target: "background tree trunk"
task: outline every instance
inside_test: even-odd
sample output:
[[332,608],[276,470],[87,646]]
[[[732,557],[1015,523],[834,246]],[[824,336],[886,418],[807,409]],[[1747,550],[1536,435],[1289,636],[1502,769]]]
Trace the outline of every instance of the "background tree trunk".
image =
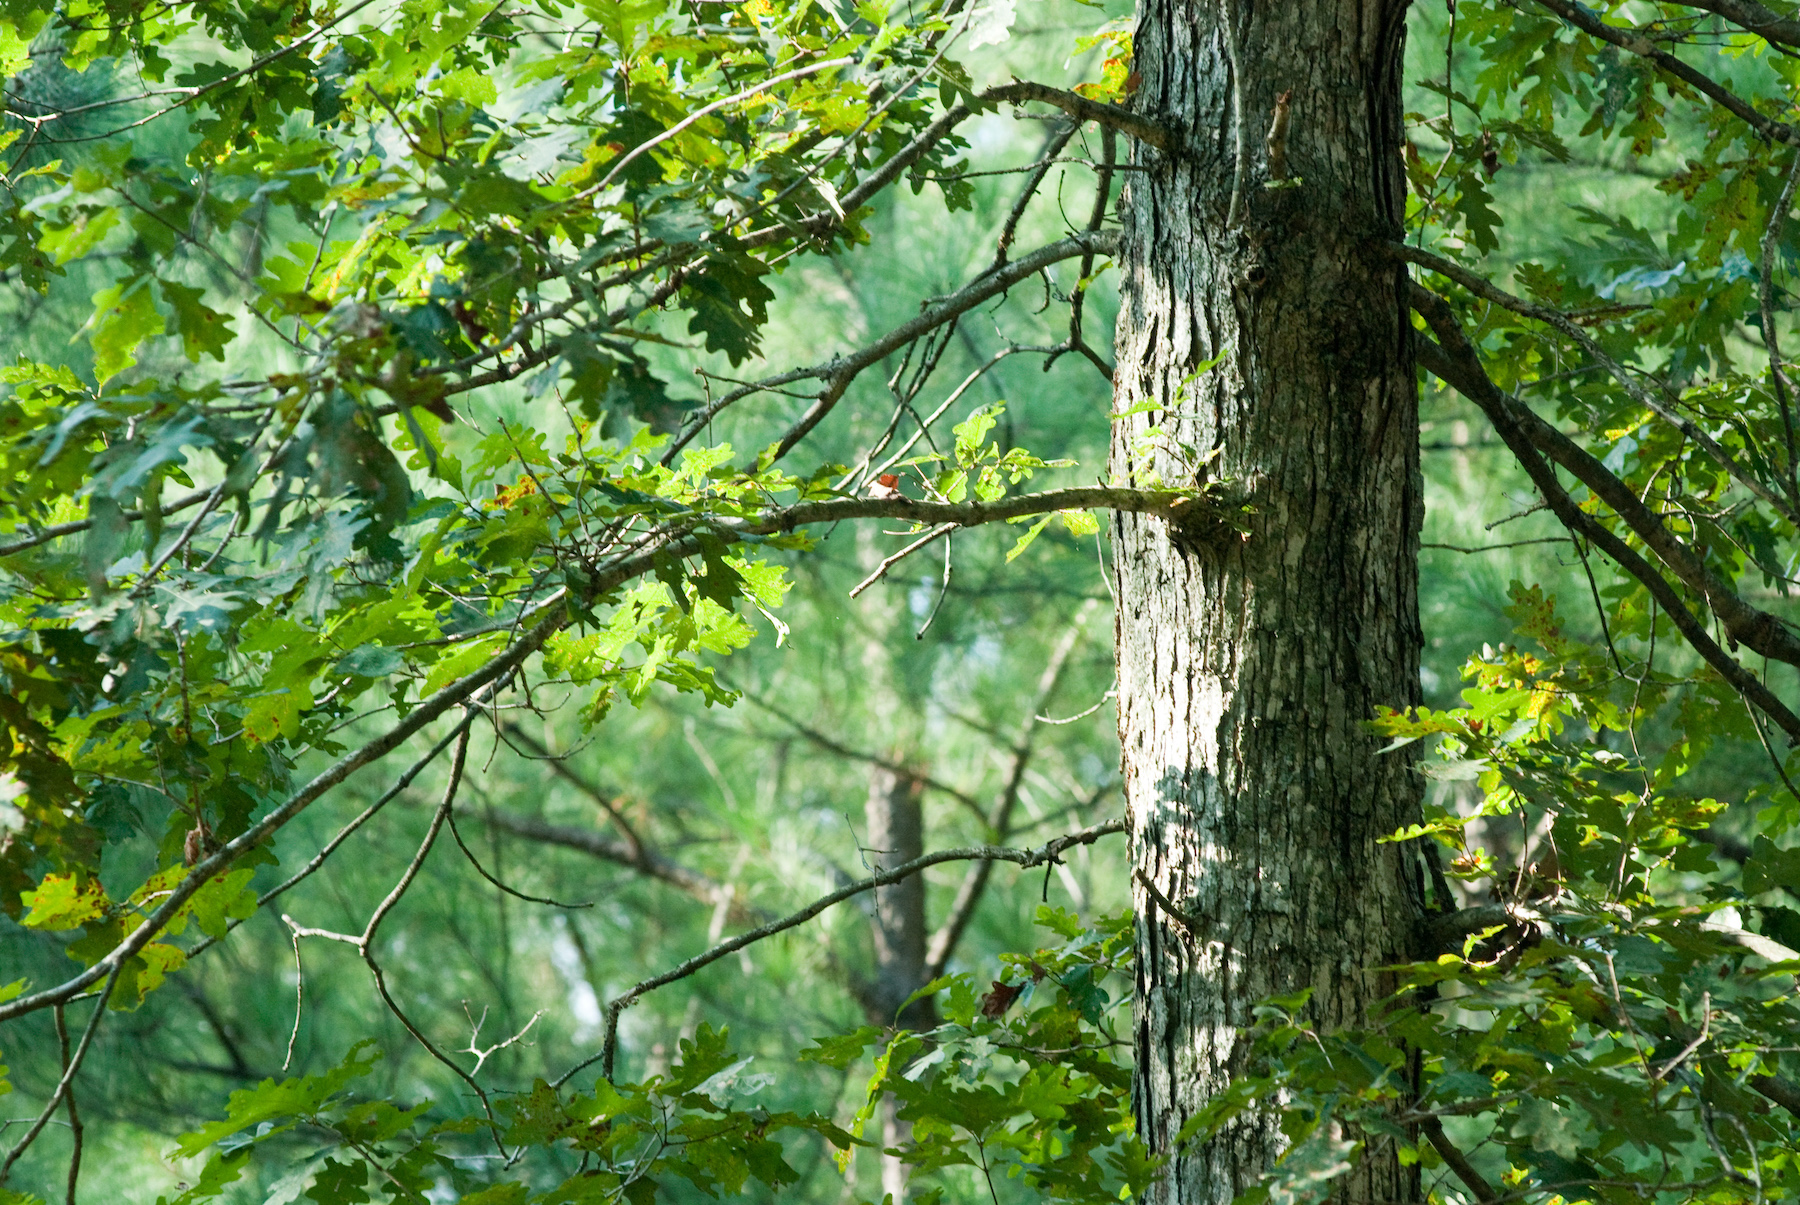
[[[893,1025],[903,1002],[924,983],[927,936],[924,877],[915,875],[899,883],[876,889],[872,933],[875,956],[875,976],[864,997],[865,1011],[872,1025]],[[865,816],[872,859],[885,868],[912,860],[924,854],[922,783],[879,766],[872,771]],[[896,1156],[881,1155],[882,1191],[897,1205],[906,1200],[910,1166]],[[897,1148],[911,1141],[911,1124],[898,1118],[896,1098],[887,1095],[881,1105],[883,1149]],[[917,1031],[932,1029],[937,1022],[929,1000],[914,1001],[897,1019],[900,1026]]]
[[[1122,515],[1115,519],[1122,759],[1135,869],[1204,930],[1193,935],[1138,884],[1137,1119],[1150,1148],[1165,1153],[1182,1124],[1246,1062],[1235,1036],[1259,998],[1311,987],[1311,1021],[1325,1028],[1359,1021],[1386,990],[1369,969],[1407,956],[1423,902],[1415,863],[1404,848],[1375,842],[1416,815],[1419,790],[1406,755],[1377,756],[1378,742],[1361,727],[1378,705],[1409,705],[1418,693],[1417,541],[1422,515],[1414,367],[1400,272],[1376,253],[1379,241],[1401,237],[1404,198],[1399,111],[1405,0],[1302,0],[1282,5],[1235,0],[1144,0],[1136,33],[1137,108],[1190,132],[1167,156],[1144,150],[1121,207],[1125,228],[1115,377],[1117,410],[1151,401],[1158,409],[1116,422],[1113,470],[1190,487],[1196,475],[1255,507],[1248,536]],[[1153,1193],[1170,1204],[1226,1203],[1273,1163],[1283,1142],[1267,1114],[1183,1150]],[[1392,1157],[1391,1145],[1347,1181],[1345,1201],[1417,1200],[1417,1178]],[[1282,95],[1289,115],[1284,141],[1269,136]],[[1198,363],[1224,353],[1219,366],[1189,382]]]

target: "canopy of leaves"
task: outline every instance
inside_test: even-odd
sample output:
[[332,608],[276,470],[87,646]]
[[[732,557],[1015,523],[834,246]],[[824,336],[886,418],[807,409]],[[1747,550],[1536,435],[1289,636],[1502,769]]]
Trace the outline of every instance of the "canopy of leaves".
[[[148,1190],[169,1200],[677,1200],[780,1192],[836,1200],[870,1186],[887,1109],[920,1198],[1114,1200],[1141,1192],[1160,1165],[1134,1138],[1127,1039],[1131,933],[1117,863],[1086,864],[1115,786],[1109,740],[1047,711],[1105,588],[1086,577],[1097,508],[1195,506],[1233,522],[1231,482],[1191,496],[1110,486],[1025,491],[1102,445],[1110,197],[1129,170],[1152,170],[1170,135],[1130,108],[1132,36],[1126,14],[1056,8],[1047,55],[1009,43],[1014,3],[67,3],[0,7],[0,47],[10,77],[0,227],[16,360],[0,371],[0,1038],[28,1104],[5,1134],[0,1196],[74,1194],[87,1133],[87,1163],[177,1169]],[[1800,1198],[1795,975],[1800,968],[1791,627],[1799,490],[1790,372],[1798,24],[1761,5],[1466,1],[1414,11],[1406,166],[1409,245],[1389,249],[1431,290],[1419,300],[1422,362],[1456,389],[1429,397],[1428,706],[1374,718],[1397,748],[1428,742],[1425,813],[1393,840],[1413,843],[1436,911],[1366,1032],[1316,1033],[1303,997],[1269,1001],[1248,1073],[1189,1128],[1191,1141],[1246,1111],[1274,1113],[1293,1144],[1253,1197],[1324,1200],[1379,1143],[1424,1172],[1440,1200],[1758,1201]],[[943,852],[971,868],[952,896],[912,1029],[811,998],[852,998],[863,971],[841,929],[751,976],[791,995],[697,986],[831,904],[878,895],[841,820],[846,774],[791,777],[794,744],[861,769],[897,766],[993,846]],[[1078,916],[1046,906],[1044,949],[1025,936],[1025,892],[958,954],[996,859],[1037,867],[1076,896]],[[507,1034],[481,1046],[485,1010],[456,1050],[460,998],[495,998]],[[723,730],[714,707],[749,695],[768,724]],[[859,578],[881,603],[847,629],[841,596]],[[712,859],[697,793],[740,854]],[[956,531],[1028,522],[1006,539],[966,537],[952,588]],[[1051,126],[1008,123],[999,107],[1045,102]],[[877,518],[900,526],[827,542],[832,523]],[[447,827],[466,881],[427,860]],[[378,761],[406,749],[392,788],[366,785]],[[1529,510],[1496,551],[1481,526]],[[1086,698],[1104,701],[1105,671],[1077,665]],[[692,921],[667,919],[667,895],[698,900]],[[1005,83],[1006,63],[1068,76]]]

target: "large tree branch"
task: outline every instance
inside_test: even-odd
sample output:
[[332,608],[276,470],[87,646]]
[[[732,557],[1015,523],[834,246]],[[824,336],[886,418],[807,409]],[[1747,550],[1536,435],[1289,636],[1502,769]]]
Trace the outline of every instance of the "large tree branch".
[[[141,925],[91,967],[56,986],[0,1004],[0,1023],[67,1001],[114,972],[156,938],[204,885],[272,836],[323,795],[362,768],[384,757],[451,709],[463,705],[480,690],[517,669],[569,622],[565,587],[551,593],[520,617],[520,638],[493,659],[422,700],[390,730],[346,754],[243,833],[200,860]],[[640,550],[596,569],[581,600],[589,605],[630,581],[653,571],[660,558],[694,556],[721,537],[732,540],[749,535],[789,532],[802,525],[868,517],[899,518],[971,526],[1067,509],[1114,508],[1184,520],[1189,514],[1227,517],[1227,512],[1212,503],[1164,491],[1087,487],[1014,496],[993,502],[945,503],[897,499],[845,498],[773,508],[755,517],[704,521],[708,535],[670,532]]]
[[1758,653],[1789,664],[1800,665],[1800,640],[1774,615],[1748,603],[1710,569],[1696,551],[1667,528],[1663,520],[1597,458],[1518,401],[1494,387],[1446,303],[1430,291],[1414,285],[1413,304],[1438,336],[1447,359],[1438,361],[1459,379],[1453,380],[1430,365],[1433,372],[1453,384],[1492,417],[1502,413],[1529,443],[1577,478],[1617,514],[1640,540],[1688,587],[1705,600],[1732,640],[1745,645]]
[[[1653,62],[1667,74],[1686,83],[1741,119],[1767,141],[1800,145],[1793,126],[1758,113],[1751,104],[1703,73],[1672,54],[1660,49],[1638,29],[1607,26],[1593,10],[1561,0],[1534,0],[1539,5],[1592,36]],[[1517,8],[1521,0],[1507,0]]]
[[1156,149],[1166,151],[1178,141],[1178,132],[1147,117],[1120,106],[1093,101],[1072,92],[1033,82],[1017,81],[985,90],[980,97],[984,102],[1019,103],[1035,101],[1052,105],[1080,121],[1089,121],[1118,130]]
[[1783,17],[1754,0],[1683,0],[1684,6],[1712,12],[1772,42],[1793,46],[1800,46],[1800,21]]
[[[1591,470],[1592,482],[1577,471],[1575,475],[1611,505],[1622,492],[1624,502],[1636,505],[1636,498],[1601,465],[1521,403],[1492,384],[1446,301],[1415,283],[1411,289],[1410,301],[1441,341],[1418,340],[1418,359],[1427,369],[1463,393],[1485,413],[1564,526],[1585,536],[1649,590],[1693,649],[1745,698],[1763,710],[1794,740],[1800,740],[1800,719],[1761,682],[1720,647],[1669,581],[1615,533],[1581,508],[1563,487],[1539,447],[1562,451],[1572,463]],[[1678,542],[1655,520],[1651,534],[1660,533],[1662,543]],[[1680,549],[1691,560],[1692,552]]]
[[1577,344],[1627,391],[1636,402],[1670,424],[1707,453],[1739,484],[1773,507],[1796,526],[1800,526],[1800,510],[1752,474],[1699,425],[1671,408],[1611,357],[1565,313],[1526,301],[1505,291],[1468,269],[1424,250],[1402,244],[1390,244],[1395,257],[1426,268],[1455,281],[1469,291],[1510,311],[1553,327]]
[[1501,1200],[1492,1187],[1469,1162],[1463,1152],[1450,1141],[1438,1117],[1433,1114],[1419,1123],[1422,1131],[1448,1167],[1464,1184],[1478,1201],[1486,1205]]

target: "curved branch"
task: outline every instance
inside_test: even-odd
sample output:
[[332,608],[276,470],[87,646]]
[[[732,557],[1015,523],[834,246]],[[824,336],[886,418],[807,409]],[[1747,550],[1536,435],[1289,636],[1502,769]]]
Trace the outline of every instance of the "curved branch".
[[1504,291],[1473,272],[1422,249],[1400,244],[1389,244],[1393,255],[1449,278],[1476,295],[1514,313],[1550,325],[1575,342],[1631,395],[1634,401],[1654,413],[1708,453],[1739,484],[1776,509],[1793,524],[1800,528],[1800,510],[1747,472],[1742,465],[1697,424],[1666,406],[1655,394],[1634,380],[1624,367],[1607,355],[1572,319],[1557,310],[1534,304]]
[[952,861],[1009,861],[1027,869],[1055,861],[1066,850],[1124,830],[1124,820],[1116,819],[1054,839],[1034,849],[987,846],[936,851],[848,885],[819,898],[794,913],[723,942],[661,974],[639,982],[608,1004],[602,1050],[564,1074],[551,1086],[558,1086],[598,1060],[603,1063],[603,1076],[612,1079],[618,1020],[623,1011],[653,990],[688,977],[712,963],[750,945],[807,922],[835,904],[871,890],[901,881],[930,867]]
[[1444,299],[1415,284],[1412,303],[1442,341],[1440,361],[1452,376],[1429,364],[1432,371],[1462,391],[1500,425],[1500,414],[1533,446],[1569,472],[1604,502],[1684,584],[1704,599],[1733,642],[1742,643],[1763,656],[1800,666],[1800,641],[1775,615],[1749,604],[1707,567],[1702,557],[1664,525],[1662,517],[1645,505],[1635,493],[1590,453],[1518,401],[1494,387]]
[[1538,4],[1593,37],[1656,63],[1661,70],[1689,85],[1738,117],[1768,141],[1800,145],[1800,139],[1792,125],[1763,116],[1742,98],[1674,55],[1659,49],[1636,28],[1624,29],[1606,25],[1591,10],[1560,0],[1535,0]]
[[[1624,501],[1636,506],[1636,499],[1606,469],[1516,399],[1502,392],[1489,378],[1445,300],[1415,283],[1410,290],[1410,302],[1437,334],[1441,344],[1419,338],[1416,349],[1421,364],[1481,407],[1564,526],[1585,536],[1650,591],[1692,648],[1745,698],[1764,711],[1795,741],[1800,741],[1800,719],[1759,680],[1720,647],[1668,580],[1619,536],[1580,507],[1564,488],[1539,448],[1568,454],[1565,469],[1573,464],[1591,470],[1593,481],[1571,467],[1571,471],[1610,505],[1622,493]],[[1653,528],[1662,543],[1674,543],[1688,560],[1694,556],[1651,516]]]

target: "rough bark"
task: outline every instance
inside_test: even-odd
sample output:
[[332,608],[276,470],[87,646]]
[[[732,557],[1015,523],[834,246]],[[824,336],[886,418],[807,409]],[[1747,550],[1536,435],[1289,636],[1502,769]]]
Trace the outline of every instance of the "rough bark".
[[[1166,1154],[1180,1126],[1246,1063],[1237,1035],[1260,998],[1311,987],[1314,1025],[1356,1024],[1387,993],[1374,968],[1406,957],[1423,910],[1416,868],[1404,848],[1375,842],[1416,815],[1419,788],[1404,754],[1383,756],[1363,725],[1378,705],[1409,705],[1418,691],[1417,541],[1422,512],[1415,381],[1402,276],[1377,249],[1402,231],[1400,86],[1405,0],[1301,0],[1281,5],[1235,0],[1143,0],[1136,38],[1137,109],[1188,133],[1165,152],[1144,149],[1124,199],[1115,409],[1155,408],[1115,423],[1113,472],[1191,486],[1197,476],[1254,507],[1247,533],[1126,513],[1115,518],[1122,758],[1135,869],[1206,931],[1193,936],[1138,882],[1137,1119],[1152,1150]],[[1271,1118],[1262,1115],[1178,1152],[1152,1196],[1171,1205],[1224,1204],[1258,1180],[1283,1147]],[[1393,1160],[1389,1143],[1341,1187],[1344,1202],[1419,1200],[1417,1177]],[[1278,102],[1288,117],[1281,145],[1269,145]],[[1220,365],[1190,382],[1197,364],[1224,353]]]

